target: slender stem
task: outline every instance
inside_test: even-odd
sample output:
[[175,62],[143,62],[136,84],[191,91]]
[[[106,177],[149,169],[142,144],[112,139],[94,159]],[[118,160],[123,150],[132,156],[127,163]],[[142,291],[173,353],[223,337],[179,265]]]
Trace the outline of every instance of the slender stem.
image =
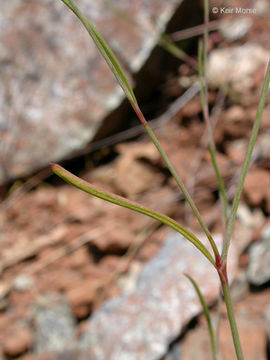
[[217,360],[217,356],[215,338],[214,333],[210,316],[209,310],[206,303],[204,298],[197,284],[193,278],[189,275],[188,274],[184,274],[190,281],[192,284],[196,292],[201,303],[206,320],[207,324],[210,341],[211,346],[212,356],[213,360]]
[[150,138],[155,146],[159,152],[163,160],[177,184],[180,189],[183,193],[185,198],[189,204],[191,208],[201,227],[206,235],[213,250],[215,257],[220,257],[217,247],[206,225],[201,217],[199,212],[194,202],[174,168],[160,144],[158,140],[152,130],[148,125],[138,105],[133,106],[133,107]]
[[173,55],[181,60],[186,62],[195,69],[197,69],[197,62],[193,58],[189,56],[179,47],[165,34],[162,34],[159,40],[159,45],[162,46],[162,47]]
[[[203,58],[204,79],[205,85],[207,81],[207,64],[208,46],[208,35],[209,17],[209,2],[208,0],[204,0],[204,31],[203,35],[204,43],[203,50],[203,54],[204,60]],[[206,98],[208,97],[208,90],[207,86],[205,86]]]
[[208,238],[216,258],[220,258],[220,255],[210,233],[202,219],[194,203],[167,157],[149,126],[140,109],[132,89],[119,63],[111,50],[97,30],[86,16],[81,12],[73,1],[74,0],[62,0],[75,14],[80,20],[92,38],[99,51],[107,63],[119,84],[122,88],[127,98],[138,116],[138,117],[162,157],[183,193],[186,198],[199,222],[207,237]]
[[231,213],[229,218],[225,236],[222,253],[222,262],[226,263],[233,227],[235,220],[236,214],[238,207],[245,179],[250,161],[256,138],[259,128],[263,110],[268,90],[269,90],[270,76],[270,60],[268,63],[266,74],[263,85],[259,102],[255,119],[253,126],[251,135],[242,168],[239,181],[237,187],[236,193],[233,201]]
[[111,71],[114,75],[117,81],[122,88],[128,100],[133,103],[137,103],[136,98],[131,86],[124,73],[119,63],[114,54],[101,35],[91,22],[80,10],[72,0],[61,0],[78,18],[84,26],[87,31],[91,37],[99,51],[108,65]]
[[218,165],[216,157],[216,149],[213,137],[212,125],[210,120],[208,100],[207,70],[208,44],[208,38],[209,16],[209,0],[204,0],[204,21],[203,44],[203,60],[202,57],[202,51],[199,43],[199,74],[201,86],[201,98],[203,110],[204,119],[206,124],[208,136],[209,147],[209,151],[211,158],[212,163],[217,179],[222,206],[223,212],[223,218],[225,227],[227,223],[228,205],[228,201],[226,192],[224,184]]
[[211,158],[212,164],[215,171],[216,176],[218,184],[220,197],[222,205],[223,213],[223,222],[225,226],[226,226],[228,219],[228,200],[226,192],[224,183],[222,179],[221,174],[219,170],[215,154],[215,146],[211,146],[211,141],[209,147],[209,151]]
[[216,349],[217,357],[219,360],[219,352],[220,336],[220,332],[221,314],[221,308],[223,301],[222,292],[221,287],[220,289],[217,306],[217,319],[215,331],[215,339]]
[[231,331],[232,336],[236,354],[237,358],[237,360],[244,360],[241,346],[237,327],[233,308],[231,298],[228,282],[222,282],[222,286],[225,304],[226,304],[228,318],[229,320]]

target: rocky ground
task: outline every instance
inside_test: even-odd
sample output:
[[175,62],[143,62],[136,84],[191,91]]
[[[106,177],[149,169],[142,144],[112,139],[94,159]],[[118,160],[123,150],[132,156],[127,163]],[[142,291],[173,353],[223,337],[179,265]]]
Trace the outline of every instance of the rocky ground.
[[[233,359],[234,355],[224,305],[218,305],[218,288],[215,276],[191,246],[162,226],[150,219],[91,197],[48,175],[48,168],[35,176],[16,181],[3,189],[0,219],[1,282],[0,289],[0,358],[25,360],[48,359],[153,359],[174,360],[210,359],[210,349],[206,327],[195,293],[183,276],[184,272],[192,274],[200,285],[210,306],[214,326],[220,326],[219,342],[223,360]],[[250,6],[257,9],[257,14],[231,15],[212,14],[212,20],[218,20],[209,37],[209,101],[219,164],[231,201],[234,193],[240,168],[256,111],[267,60],[270,56],[269,31],[270,8],[267,1],[250,1]],[[246,181],[233,237],[231,267],[232,291],[246,360],[267,359],[270,355],[270,289],[270,97],[268,96],[255,151]],[[176,72],[168,66],[165,81],[158,87],[159,103],[156,108],[155,99],[143,106],[153,119],[151,123],[162,145],[193,197],[202,215],[218,242],[223,230],[220,204],[215,177],[208,152],[197,82],[198,78],[192,64],[188,62],[179,65]],[[136,136],[130,137],[124,132],[96,144],[95,150],[64,166],[95,184],[171,216],[201,236],[199,227],[148,138],[135,128]],[[238,0],[233,6],[242,6],[247,2]],[[190,51],[190,57],[196,59],[196,51]],[[182,33],[173,36],[183,37]]]

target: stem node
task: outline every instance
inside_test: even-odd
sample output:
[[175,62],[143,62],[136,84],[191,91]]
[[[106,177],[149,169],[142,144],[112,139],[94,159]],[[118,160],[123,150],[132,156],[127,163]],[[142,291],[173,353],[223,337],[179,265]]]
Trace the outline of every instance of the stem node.
[[222,284],[228,284],[227,267],[227,263],[222,262],[221,256],[219,255],[217,256],[216,254],[215,261],[215,265],[219,276]]

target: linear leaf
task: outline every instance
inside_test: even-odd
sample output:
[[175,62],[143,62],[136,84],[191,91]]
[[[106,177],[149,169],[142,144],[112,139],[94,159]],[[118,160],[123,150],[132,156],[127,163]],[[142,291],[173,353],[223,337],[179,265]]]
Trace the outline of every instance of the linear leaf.
[[188,240],[209,260],[211,264],[215,265],[215,262],[212,256],[207,249],[194,234],[187,230],[174,220],[169,217],[165,215],[145,207],[122,197],[99,189],[82,179],[76,176],[57,164],[50,164],[51,168],[53,172],[67,182],[71,184],[79,189],[99,198],[123,207],[130,209],[148,216],[153,218],[167,225],[184,236]]
[[182,190],[185,197],[191,207],[194,214],[198,220],[210,243],[216,258],[219,256],[217,248],[208,229],[200,215],[193,201],[189,195],[183,184],[167,157],[154,134],[148,125],[146,120],[141,111],[134,94],[119,64],[109,47],[101,36],[85,15],[77,7],[72,0],[62,0],[75,14],[83,24],[92,38],[101,53],[107,62],[111,70],[114,74],[117,80],[123,89],[126,95],[138,117],[160,154],[172,175],[175,179],[180,189]]
[[263,111],[265,102],[269,90],[270,78],[270,59],[267,66],[265,77],[262,88],[259,102],[256,115],[248,145],[246,152],[239,179],[235,195],[233,202],[231,211],[226,230],[222,253],[222,259],[223,263],[226,263],[229,248],[234,224],[237,211],[240,199],[244,184],[245,179],[249,165],[255,142],[259,129]]
[[195,281],[190,275],[186,274],[184,274],[190,281],[194,288],[197,294],[199,299],[202,306],[203,312],[205,316],[207,323],[209,336],[210,338],[212,354],[213,360],[217,359],[216,358],[216,346],[214,334],[212,325],[210,317],[209,310],[206,303],[204,298],[199,288],[199,287]]
[[200,93],[203,112],[204,120],[206,124],[208,139],[208,149],[211,157],[211,161],[214,169],[218,184],[219,191],[219,195],[221,200],[223,213],[223,218],[225,227],[227,223],[228,211],[228,201],[225,187],[219,168],[217,161],[216,152],[216,147],[214,142],[212,125],[211,125],[209,112],[208,97],[207,74],[206,70],[207,68],[207,57],[208,31],[207,33],[208,15],[207,17],[208,10],[206,1],[204,5],[207,21],[205,22],[204,39],[203,46],[201,41],[199,41],[198,54],[198,68],[200,88]]
[[79,9],[72,0],[62,0],[63,3],[73,11],[73,12],[79,19],[86,29],[93,40],[98,49],[110,68],[119,84],[122,88],[128,99],[132,104],[137,104],[137,101],[133,91],[120,65],[112,51],[107,44],[98,31],[90,21]]

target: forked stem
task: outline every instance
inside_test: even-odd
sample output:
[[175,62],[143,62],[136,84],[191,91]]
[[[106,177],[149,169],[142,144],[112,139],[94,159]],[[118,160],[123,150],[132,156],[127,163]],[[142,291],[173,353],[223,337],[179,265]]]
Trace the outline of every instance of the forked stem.
[[132,104],[133,107],[140,121],[144,127],[150,138],[160,154],[162,159],[166,165],[171,174],[175,180],[178,186],[182,192],[186,200],[190,206],[201,227],[208,239],[214,253],[216,259],[220,257],[220,255],[212,236],[209,231],[200,214],[193,200],[190,195],[174,168],[160,144],[158,140],[152,130],[149,126],[142,112],[137,104]]
[[[179,177],[150,127],[148,125],[138,105],[136,98],[130,85],[119,63],[113,53],[97,30],[89,20],[78,8],[73,0],[62,0],[75,14],[80,20],[92,38],[123,90],[127,98],[131,104],[148,134],[185,197],[209,241],[215,256],[215,260],[198,238],[171,218],[152,210],[123,198],[114,195],[96,188],[57,165],[52,164],[52,169],[56,174],[75,186],[80,189],[105,200],[141,213],[160,221],[174,229],[187,238],[210,262],[216,269],[219,275],[223,292],[236,353],[238,360],[243,360],[243,357],[231,299],[229,285],[227,275],[227,259],[231,236],[237,210],[247,171],[259,126],[262,113],[270,80],[270,62],[268,66],[262,92],[259,103],[257,113],[239,181],[230,216],[228,221],[222,254],[220,255],[216,245],[194,202]],[[227,219],[227,201],[225,189],[217,164],[214,144],[208,110],[206,77],[207,41],[208,35],[207,31],[209,12],[209,0],[204,0],[205,16],[204,47],[203,62],[203,67],[201,61],[199,66],[201,82],[202,101],[204,112],[209,134],[210,154],[217,177],[224,208],[224,218]]]
[[231,330],[231,333],[237,358],[237,360],[244,360],[243,355],[239,337],[239,335],[235,318],[235,316],[232,304],[228,279],[227,272],[227,264],[222,263],[221,258],[220,259],[219,263],[216,264],[217,271],[220,279],[221,286],[223,293],[225,305],[226,305],[227,313],[228,318]]
[[209,241],[216,258],[219,256],[219,252],[207,227],[200,215],[192,199],[169,160],[168,160],[167,156],[161,147],[156,137],[151,129],[147,124],[147,122],[142,113],[137,102],[137,100],[129,83],[119,63],[110,48],[97,30],[89,20],[77,7],[73,0],[62,0],[74,13],[77,16],[84,26],[93,40],[101,54],[107,63],[119,84],[122,88],[126,96],[152,141],[159,152],[162,158],[188,202],[194,214],[206,235]]

